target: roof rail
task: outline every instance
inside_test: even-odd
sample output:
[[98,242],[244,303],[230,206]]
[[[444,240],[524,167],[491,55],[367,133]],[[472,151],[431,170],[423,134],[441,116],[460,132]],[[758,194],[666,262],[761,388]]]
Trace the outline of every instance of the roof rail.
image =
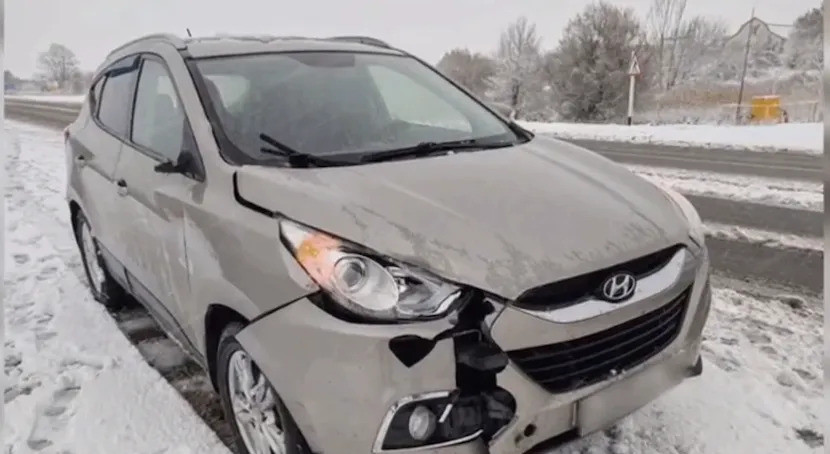
[[327,38],[328,40],[348,42],[353,42],[368,45],[390,49],[392,48],[390,45],[383,41],[378,39],[366,36],[339,36],[335,37]]
[[179,49],[185,49],[187,46],[186,42],[178,36],[168,33],[158,33],[156,34],[149,34],[132,40],[112,50],[108,55],[109,56],[133,44],[145,41],[153,41],[151,40],[166,42]]

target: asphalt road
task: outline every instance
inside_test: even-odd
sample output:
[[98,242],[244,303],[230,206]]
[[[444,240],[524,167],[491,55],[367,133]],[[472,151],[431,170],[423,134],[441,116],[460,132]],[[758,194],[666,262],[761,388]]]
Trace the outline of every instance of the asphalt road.
[[717,149],[713,148],[687,147],[585,140],[567,140],[570,142],[599,153],[621,163],[652,166],[678,168],[695,171],[700,171],[816,181],[823,181],[821,156],[789,152],[783,153]]
[[[574,143],[597,152],[621,163],[676,168],[689,170],[815,181],[822,180],[822,174],[820,157],[806,154],[762,152],[580,140],[570,140]],[[708,242],[715,272],[734,278],[769,283],[816,295],[822,292],[823,253],[819,251],[775,248],[738,241],[710,238]],[[823,237],[823,213],[722,199],[712,197],[688,195],[689,200],[695,205],[704,221],[735,225],[802,236]],[[5,107],[7,117],[58,128],[62,128],[74,118],[78,106],[70,104],[47,104],[16,100],[6,100]]]

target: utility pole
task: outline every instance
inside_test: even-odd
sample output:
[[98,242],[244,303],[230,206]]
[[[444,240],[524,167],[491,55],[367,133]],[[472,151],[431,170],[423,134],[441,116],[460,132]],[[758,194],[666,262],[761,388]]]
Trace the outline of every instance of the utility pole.
[[736,124],[740,123],[741,106],[748,63],[748,57],[750,50],[751,39],[755,29],[754,18],[755,18],[754,13],[755,8],[753,7],[750,20],[747,23],[749,27],[746,45],[741,78],[736,111]]

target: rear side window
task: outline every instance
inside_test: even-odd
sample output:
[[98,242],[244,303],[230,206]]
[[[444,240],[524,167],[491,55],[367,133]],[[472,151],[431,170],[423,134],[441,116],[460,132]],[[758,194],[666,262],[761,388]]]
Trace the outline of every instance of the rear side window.
[[91,90],[90,103],[93,115],[97,115],[98,110],[98,106],[100,102],[103,86],[106,79],[105,77],[102,77],[94,84]]
[[98,116],[99,121],[111,131],[117,135],[122,137],[126,137],[129,123],[131,99],[133,92],[133,85],[136,74],[135,69],[128,72],[111,73],[105,80],[99,101]]
[[144,60],[137,88],[133,120],[132,141],[152,151],[160,156],[175,162],[181,152],[185,128],[185,114],[174,88],[173,82],[164,65],[153,59]]

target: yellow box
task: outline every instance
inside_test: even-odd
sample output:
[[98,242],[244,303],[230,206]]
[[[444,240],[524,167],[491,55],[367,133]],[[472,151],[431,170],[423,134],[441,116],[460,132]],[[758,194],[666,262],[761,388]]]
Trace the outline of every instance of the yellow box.
[[780,100],[780,96],[776,95],[767,95],[765,96],[754,96],[751,101],[751,121],[759,123],[777,123],[781,121],[782,115]]

